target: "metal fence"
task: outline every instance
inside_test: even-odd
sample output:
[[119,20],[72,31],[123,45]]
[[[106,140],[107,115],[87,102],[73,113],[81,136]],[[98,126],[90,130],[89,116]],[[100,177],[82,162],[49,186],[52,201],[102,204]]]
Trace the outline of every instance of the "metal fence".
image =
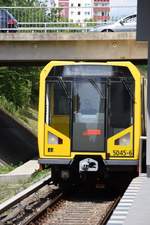
[[[129,7],[125,6],[117,6],[113,7],[107,6],[101,7],[97,6],[87,7],[69,7],[71,8],[63,7],[21,7],[0,7],[0,31],[3,32],[86,32],[91,31],[92,28],[103,25],[110,24],[116,21],[120,18],[136,12],[137,8],[135,5]],[[17,24],[10,18],[11,14],[17,22]],[[113,11],[119,12],[113,15]],[[4,11],[6,15],[4,17]]]

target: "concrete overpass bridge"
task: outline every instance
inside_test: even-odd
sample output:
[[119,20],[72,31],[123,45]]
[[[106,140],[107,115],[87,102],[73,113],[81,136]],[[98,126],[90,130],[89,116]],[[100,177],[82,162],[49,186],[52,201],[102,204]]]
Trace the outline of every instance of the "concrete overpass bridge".
[[108,33],[90,32],[88,33],[0,33],[0,64],[25,63],[27,62],[32,64],[35,63],[45,64],[47,61],[54,60],[98,60],[96,61],[105,60],[146,60],[148,56],[147,42],[136,41],[136,32]]

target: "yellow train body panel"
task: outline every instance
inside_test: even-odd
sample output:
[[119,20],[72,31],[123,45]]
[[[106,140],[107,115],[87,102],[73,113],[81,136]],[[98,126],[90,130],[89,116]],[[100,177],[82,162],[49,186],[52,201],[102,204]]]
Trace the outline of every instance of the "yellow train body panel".
[[[47,64],[41,73],[40,80],[39,110],[38,121],[38,137],[39,155],[40,159],[64,159],[73,160],[77,156],[101,156],[103,160],[115,160],[134,161],[138,161],[139,157],[140,144],[141,128],[141,75],[137,69],[132,63],[128,62],[117,62],[95,63],[90,63],[80,62],[78,63],[69,61],[62,62],[64,61],[54,61]],[[50,127],[45,121],[45,111],[46,85],[45,85],[47,77],[52,68],[58,66],[63,66],[67,65],[101,65],[108,66],[106,65],[124,67],[128,68],[132,75],[135,83],[134,97],[133,112],[133,125],[132,125],[125,129],[112,136],[107,138],[106,144],[107,152],[105,148],[99,152],[91,152],[87,151],[81,152],[73,151],[71,142],[73,137],[69,137],[68,129],[69,125],[69,117],[62,115],[54,115]],[[61,144],[48,144],[48,133],[53,134],[61,140]],[[128,145],[119,145],[117,141],[121,138],[126,136],[127,134],[130,138]]]

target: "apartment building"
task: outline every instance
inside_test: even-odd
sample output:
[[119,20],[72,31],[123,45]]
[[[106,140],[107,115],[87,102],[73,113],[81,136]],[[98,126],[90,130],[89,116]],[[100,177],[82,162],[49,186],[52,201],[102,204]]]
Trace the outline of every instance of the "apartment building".
[[110,6],[110,0],[94,0],[93,15],[94,15],[93,17],[94,21],[107,21],[109,20]]
[[93,19],[93,0],[70,0],[69,3],[69,19],[70,21],[82,23],[82,22],[87,21]]
[[57,7],[61,7],[62,8],[61,12],[61,16],[68,19],[69,21],[82,23],[82,22],[91,20],[98,21],[105,21],[109,20],[110,6],[110,0],[56,0],[55,2]]
[[69,0],[57,0],[56,2],[56,6],[61,8],[60,15],[64,18],[69,19]]

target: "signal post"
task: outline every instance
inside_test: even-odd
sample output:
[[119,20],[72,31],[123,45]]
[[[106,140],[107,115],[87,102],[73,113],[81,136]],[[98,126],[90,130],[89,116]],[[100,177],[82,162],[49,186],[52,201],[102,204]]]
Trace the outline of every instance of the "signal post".
[[137,40],[142,41],[148,41],[148,67],[147,86],[147,137],[146,156],[146,161],[147,177],[150,177],[150,31],[149,27],[150,15],[149,11],[150,9],[150,1],[148,0],[138,0],[137,19]]

